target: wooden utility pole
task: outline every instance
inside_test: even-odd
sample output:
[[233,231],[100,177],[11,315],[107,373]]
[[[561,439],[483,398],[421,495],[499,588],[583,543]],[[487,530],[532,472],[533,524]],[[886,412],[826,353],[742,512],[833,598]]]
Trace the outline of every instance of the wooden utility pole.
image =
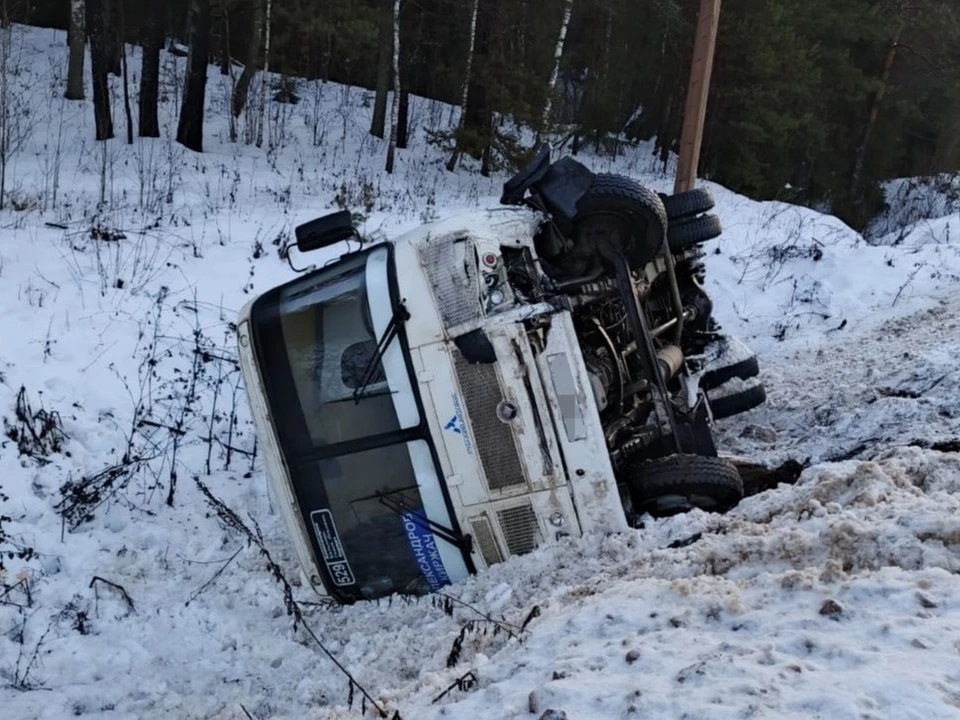
[[703,132],[720,15],[721,0],[701,0],[693,58],[687,92],[680,147],[678,167],[674,190],[677,193],[692,189],[695,183],[702,142]]

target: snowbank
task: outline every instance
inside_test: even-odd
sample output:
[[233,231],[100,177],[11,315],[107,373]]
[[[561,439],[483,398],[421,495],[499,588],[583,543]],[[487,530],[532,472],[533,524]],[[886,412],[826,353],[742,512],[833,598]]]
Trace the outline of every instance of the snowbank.
[[884,211],[872,222],[867,234],[873,243],[880,245],[915,245],[936,242],[950,243],[949,228],[952,220],[954,243],[960,220],[960,175],[941,174],[936,176],[912,178],[902,178],[889,181],[883,187],[886,205]]

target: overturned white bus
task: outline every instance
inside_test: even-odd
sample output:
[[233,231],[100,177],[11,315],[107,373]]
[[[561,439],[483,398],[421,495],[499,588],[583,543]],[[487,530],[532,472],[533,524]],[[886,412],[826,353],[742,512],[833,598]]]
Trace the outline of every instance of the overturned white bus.
[[[631,528],[643,513],[669,514],[696,507],[721,511],[737,503],[744,493],[737,469],[717,455],[711,431],[713,420],[748,410],[765,401],[757,360],[742,343],[719,332],[703,282],[702,243],[721,233],[708,190],[663,197],[622,176],[594,174],[569,157],[552,164],[546,147],[526,170],[505,185],[502,207],[429,224],[394,240],[359,249],[256,298],[241,313],[238,337],[245,383],[274,492],[306,576],[316,590],[344,603],[398,593],[425,593],[559,537]],[[306,252],[358,237],[346,211],[298,227],[297,246]]]

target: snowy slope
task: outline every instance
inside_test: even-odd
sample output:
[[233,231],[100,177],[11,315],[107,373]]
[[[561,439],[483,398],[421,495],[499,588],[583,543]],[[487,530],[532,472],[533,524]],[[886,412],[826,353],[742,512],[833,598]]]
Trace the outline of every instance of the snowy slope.
[[960,226],[960,175],[941,174],[934,176],[891,180],[884,184],[885,207],[883,212],[872,222],[867,234],[875,244],[898,245],[913,245],[933,243],[949,243],[951,228],[955,238]]
[[[757,203],[713,185],[726,233],[709,244],[708,280],[721,320],[760,352],[769,405],[721,426],[723,450],[776,464],[788,458],[812,463],[798,483],[752,497],[724,517],[691,512],[621,537],[593,537],[512,560],[449,590],[450,608],[431,598],[324,608],[300,585],[293,553],[271,508],[237,372],[230,324],[248,298],[294,275],[277,254],[296,224],[344,204],[363,214],[363,231],[384,238],[427,219],[495,203],[504,178],[443,170],[444,156],[424,138],[456,120],[446,106],[414,99],[411,111],[415,139],[391,178],[381,172],[386,146],[366,135],[371,93],[328,84],[301,83],[299,106],[272,105],[269,151],[227,142],[227,81],[211,68],[206,154],[195,156],[166,138],[123,144],[122,103],[114,105],[119,140],[95,145],[91,105],[60,100],[66,54],[62,33],[13,27],[19,67],[11,92],[29,119],[6,175],[17,206],[0,215],[0,411],[6,436],[0,448],[0,552],[34,549],[23,558],[4,555],[0,592],[0,718],[345,718],[361,716],[361,698],[301,624],[295,631],[283,593],[259,547],[216,515],[195,477],[255,534],[288,580],[311,631],[376,699],[403,717],[539,718],[550,708],[574,718],[701,717],[960,718],[960,520],[959,297],[960,241],[873,246],[833,217],[779,203]],[[644,146],[611,160],[583,157],[597,171],[627,172],[662,191],[670,187]],[[181,61],[164,55],[162,127],[174,131]],[[42,410],[54,416],[37,456],[20,454],[16,440],[43,429]],[[100,493],[91,518],[71,501]],[[432,700],[470,671],[476,682]],[[17,420],[18,396],[30,404],[32,421]],[[462,651],[447,664],[458,637]]]

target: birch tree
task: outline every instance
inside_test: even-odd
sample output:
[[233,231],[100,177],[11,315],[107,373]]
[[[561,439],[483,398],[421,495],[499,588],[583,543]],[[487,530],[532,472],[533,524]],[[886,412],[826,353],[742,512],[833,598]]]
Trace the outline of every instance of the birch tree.
[[67,81],[65,98],[71,100],[81,100],[85,99],[83,76],[85,56],[85,43],[84,0],[71,0],[71,7],[70,21],[68,33],[69,37],[69,57]]
[[572,12],[573,0],[565,0],[564,13],[555,49],[553,66],[547,89],[547,93],[540,124],[540,132],[546,131],[548,125],[561,62],[568,28]]
[[127,143],[132,145],[134,140],[134,135],[132,114],[130,102],[129,87],[129,77],[126,48],[123,39],[125,36],[125,16],[124,3],[121,1],[118,5],[119,16],[118,37],[118,42],[121,53],[124,108],[125,112],[127,129]]
[[264,58],[264,70],[260,88],[259,117],[257,127],[256,145],[258,148],[262,147],[263,141],[264,125],[266,113],[267,95],[267,91],[269,83],[269,60],[271,33],[271,18],[272,0],[266,0],[265,23]]
[[[473,0],[471,12],[469,39],[465,72],[461,90],[460,116],[457,129],[458,134],[463,130],[466,113],[474,54],[479,0]],[[458,163],[460,156],[459,146],[456,146],[446,167],[448,171],[453,171]]]
[[400,52],[400,8],[401,0],[394,0],[393,23],[393,68],[394,84],[391,111],[391,130],[385,169],[387,173],[393,173],[397,139],[399,106],[401,91],[401,83],[399,62]]
[[[264,8],[263,0],[251,0],[252,18],[252,25],[247,53],[244,68],[233,90],[231,104],[232,118],[239,118],[247,104],[250,84],[257,71],[263,32]],[[231,121],[231,142],[237,140],[235,123]],[[252,136],[248,135],[247,142],[252,141]]]
[[370,131],[371,135],[383,139],[385,132],[387,98],[389,93],[392,46],[392,25],[390,13],[385,10],[382,14],[378,53],[377,83]]

